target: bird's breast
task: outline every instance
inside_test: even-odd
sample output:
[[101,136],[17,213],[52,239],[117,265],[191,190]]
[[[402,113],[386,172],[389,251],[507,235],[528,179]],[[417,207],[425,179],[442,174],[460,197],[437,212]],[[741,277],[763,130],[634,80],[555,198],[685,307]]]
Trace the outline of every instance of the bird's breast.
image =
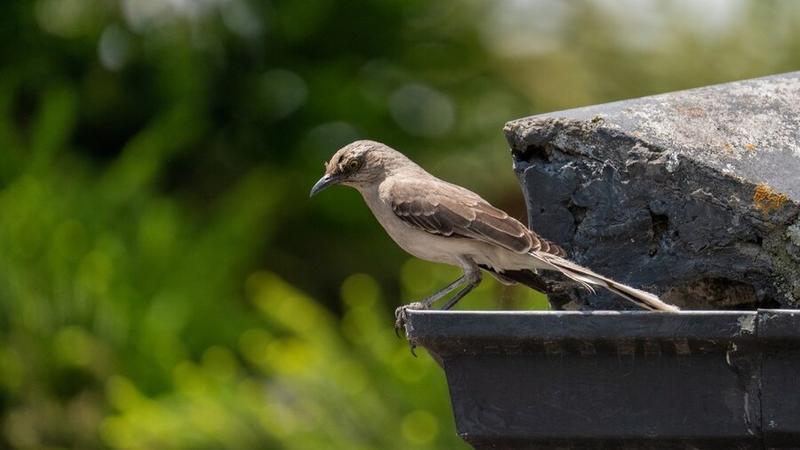
[[434,262],[460,265],[458,258],[454,251],[452,239],[426,232],[406,223],[397,216],[392,209],[390,203],[381,198],[377,191],[361,190],[362,196],[375,217],[392,239],[405,251],[418,258]]

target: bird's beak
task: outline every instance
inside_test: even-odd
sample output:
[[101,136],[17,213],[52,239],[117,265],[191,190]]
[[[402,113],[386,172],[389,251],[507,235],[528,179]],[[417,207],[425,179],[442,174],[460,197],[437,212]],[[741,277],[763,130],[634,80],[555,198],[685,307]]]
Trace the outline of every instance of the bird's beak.
[[310,192],[310,197],[312,197],[321,191],[325,189],[330,186],[337,184],[341,181],[341,177],[334,175],[326,174],[315,183]]

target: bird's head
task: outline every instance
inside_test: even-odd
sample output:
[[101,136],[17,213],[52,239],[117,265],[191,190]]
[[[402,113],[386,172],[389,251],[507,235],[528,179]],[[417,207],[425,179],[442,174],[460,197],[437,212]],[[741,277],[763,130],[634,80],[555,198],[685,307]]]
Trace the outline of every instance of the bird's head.
[[387,170],[394,165],[393,163],[402,159],[406,159],[402,154],[381,143],[368,140],[360,140],[349,144],[337,151],[325,165],[325,173],[311,189],[310,196],[314,196],[319,192],[333,185],[340,184],[358,188],[380,182],[387,174]]

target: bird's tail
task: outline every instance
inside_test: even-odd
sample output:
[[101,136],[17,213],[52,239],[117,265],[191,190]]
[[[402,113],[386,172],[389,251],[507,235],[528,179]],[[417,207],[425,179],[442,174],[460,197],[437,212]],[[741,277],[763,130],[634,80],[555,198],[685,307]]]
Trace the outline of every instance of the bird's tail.
[[584,267],[578,265],[558,256],[546,254],[538,253],[535,256],[539,257],[558,271],[568,278],[579,283],[590,291],[594,293],[594,286],[601,286],[637,305],[646,309],[659,311],[676,312],[680,310],[678,307],[666,303],[661,300],[655,295],[620,283],[598,274]]

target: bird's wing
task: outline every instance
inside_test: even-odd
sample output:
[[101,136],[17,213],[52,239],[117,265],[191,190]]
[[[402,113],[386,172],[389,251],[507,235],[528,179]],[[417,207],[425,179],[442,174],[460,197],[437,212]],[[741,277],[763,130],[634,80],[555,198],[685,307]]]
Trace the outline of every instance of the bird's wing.
[[430,181],[401,182],[392,185],[387,197],[395,214],[406,223],[424,231],[438,235],[470,238],[497,245],[518,253],[525,253],[539,251],[561,256],[565,255],[564,249],[540,237],[520,222],[501,210],[492,206],[475,193],[461,187],[440,180]]

